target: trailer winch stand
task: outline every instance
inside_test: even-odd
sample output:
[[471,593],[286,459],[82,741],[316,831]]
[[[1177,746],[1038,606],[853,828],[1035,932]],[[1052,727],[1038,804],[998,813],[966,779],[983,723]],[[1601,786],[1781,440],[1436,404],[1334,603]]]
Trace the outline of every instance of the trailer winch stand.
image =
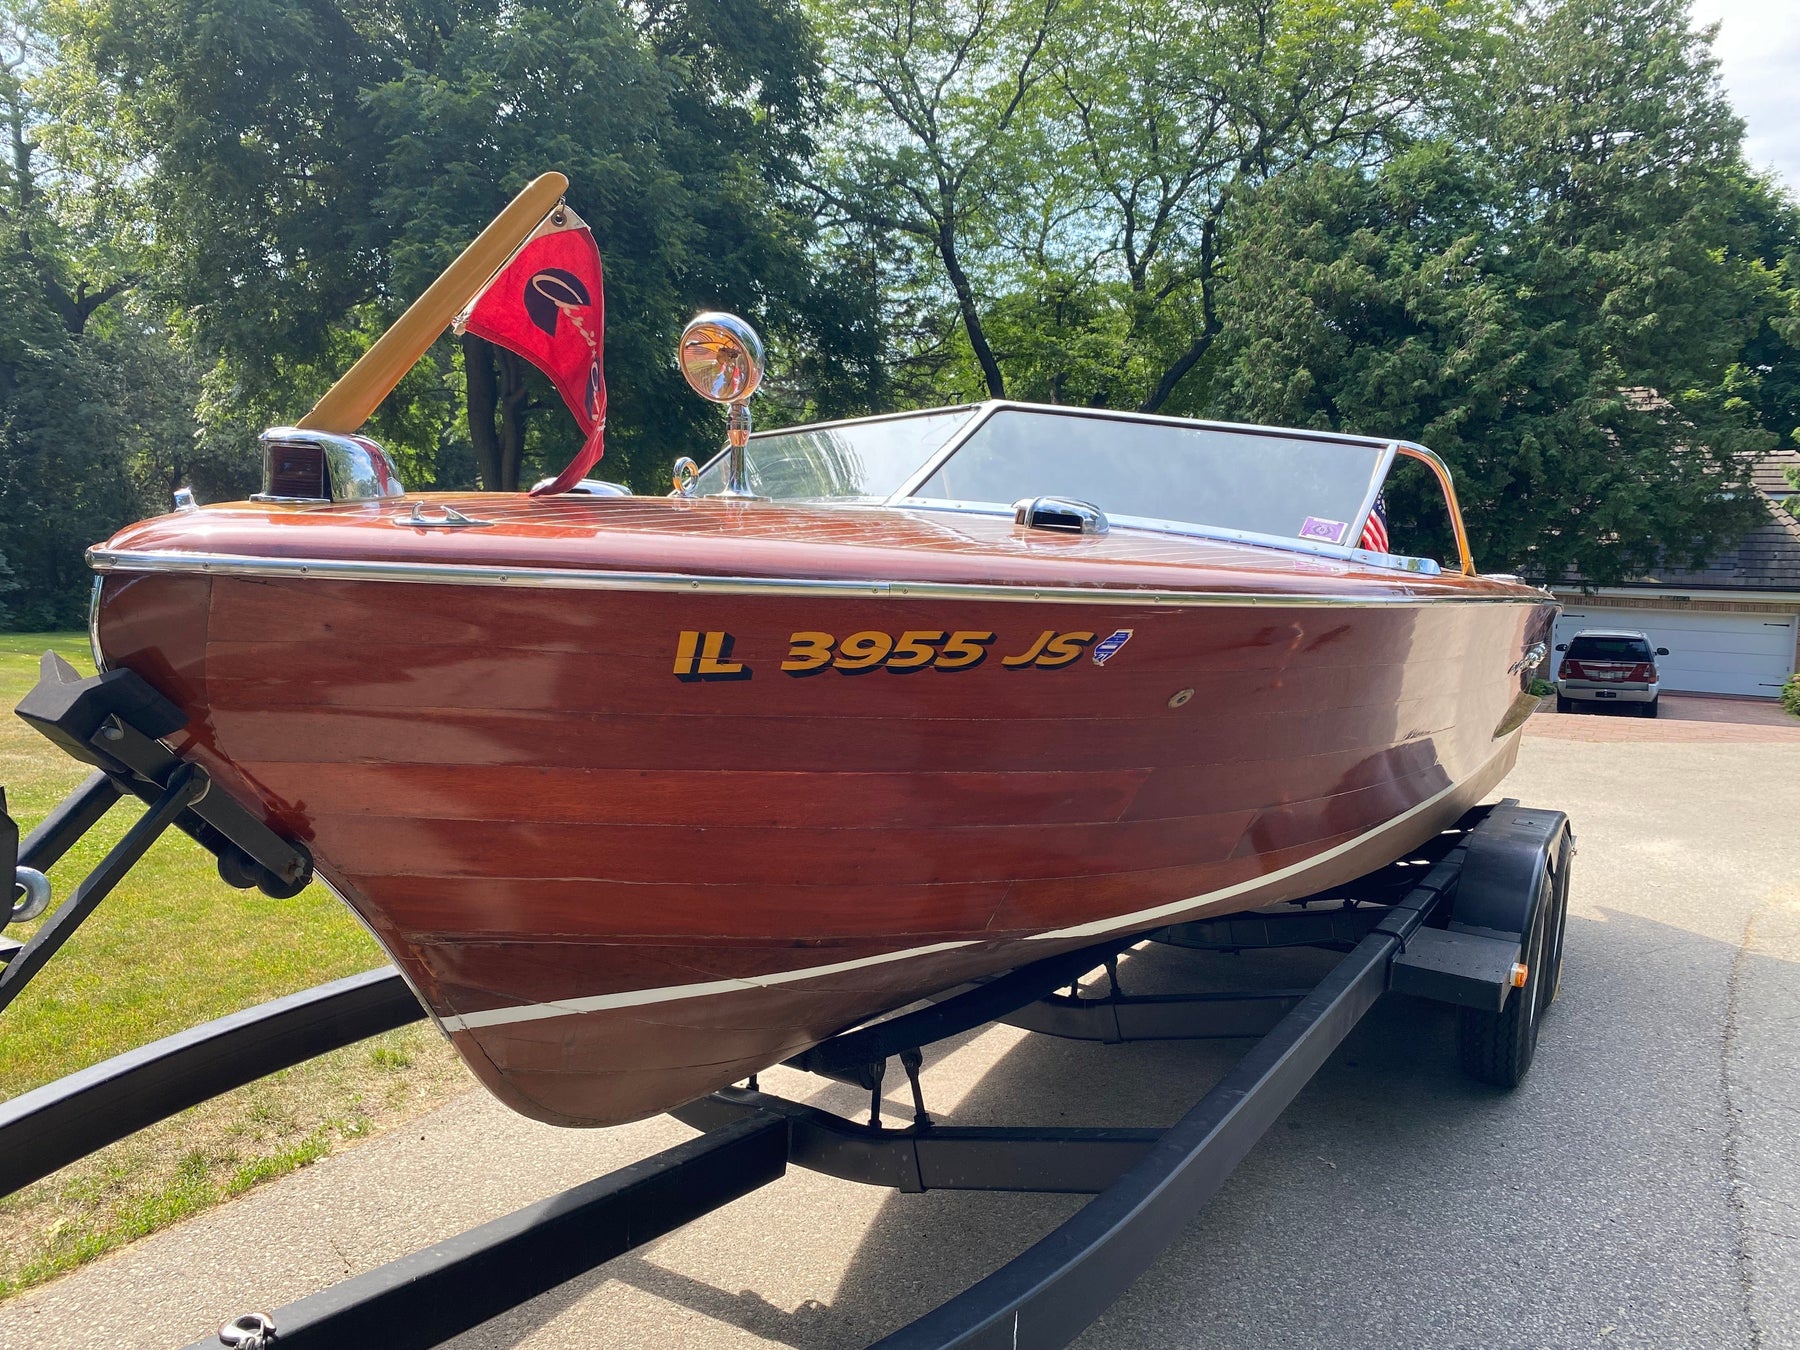
[[[371,1344],[394,1350],[431,1347],[783,1176],[789,1164],[899,1191],[974,1190],[1092,1194],[1095,1198],[1046,1237],[965,1292],[877,1343],[879,1350],[1036,1349],[1067,1345],[1152,1263],[1383,993],[1391,989],[1461,1006],[1460,1052],[1466,1070],[1497,1086],[1514,1086],[1530,1066],[1541,1014],[1558,991],[1573,842],[1565,815],[1506,803],[1477,809],[1408,859],[1332,893],[1263,911],[1185,924],[1056,956],[823,1042],[788,1064],[871,1092],[868,1124],[748,1087],[722,1090],[671,1113],[703,1133],[680,1145],[267,1314],[223,1308],[220,1334],[193,1345],[307,1350]],[[170,823],[216,853],[226,879],[279,893],[308,874],[311,862],[157,742],[169,719],[125,671],[84,680],[49,655],[27,719],[99,771],[17,849],[17,875],[29,885],[123,794],[148,801],[146,814],[30,942],[1,950],[0,1007]],[[0,1105],[0,1192],[9,1192],[166,1115],[278,1069],[424,1015],[396,971],[388,967],[265,1004],[128,1053]],[[1049,1034],[1101,1041],[1260,1036],[1247,1054],[1168,1130],[956,1127],[928,1116],[919,1077],[925,1047],[996,1020]],[[1146,940],[1222,952],[1306,944],[1347,953],[1314,988],[1132,997],[1121,988],[1118,956]],[[898,1059],[913,1088],[913,1122],[900,1128],[880,1123],[881,1087],[889,1060]],[[0,854],[18,840],[0,796]],[[1085,993],[1078,981],[1103,966],[1105,994]]]

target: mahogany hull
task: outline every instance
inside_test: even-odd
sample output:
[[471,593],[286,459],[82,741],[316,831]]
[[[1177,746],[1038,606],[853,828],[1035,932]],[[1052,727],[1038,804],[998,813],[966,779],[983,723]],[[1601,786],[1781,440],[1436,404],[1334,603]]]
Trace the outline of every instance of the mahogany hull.
[[[1538,592],[1397,598],[1393,582],[1320,600],[1156,607],[1127,592],[1053,604],[1007,599],[481,586],[276,575],[173,575],[151,570],[108,574],[95,620],[106,662],[136,669],[191,715],[175,746],[314,853],[320,875],[364,918],[485,1085],[518,1111],[559,1124],[600,1125],[640,1118],[747,1076],[861,1020],[960,982],[1123,933],[1303,895],[1381,867],[1456,819],[1509,769],[1528,707],[1521,654],[1546,636],[1553,610]],[[864,669],[837,666],[852,635],[938,635]],[[958,634],[988,635],[974,661],[943,660]],[[803,671],[816,639],[831,636],[834,662]],[[1066,662],[1053,640],[1087,634]],[[1101,662],[1103,638],[1128,634]]]

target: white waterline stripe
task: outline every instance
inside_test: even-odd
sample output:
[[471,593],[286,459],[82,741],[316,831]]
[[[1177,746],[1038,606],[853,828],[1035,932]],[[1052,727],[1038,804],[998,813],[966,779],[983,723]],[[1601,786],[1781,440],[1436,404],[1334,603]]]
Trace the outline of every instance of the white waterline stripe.
[[1525,594],[1413,594],[1408,587],[1372,595],[1177,591],[1070,586],[883,580],[862,581],[691,575],[528,567],[500,568],[459,564],[427,564],[329,560],[276,559],[220,554],[93,549],[88,550],[88,561],[97,573],[134,572],[356,580],[403,583],[717,594],[756,594],[982,600],[1115,606],[1210,607],[1229,606],[1339,608],[1413,607],[1437,604],[1548,604],[1545,596]]
[[442,1018],[443,1025],[450,1030],[467,1029],[685,999],[792,983],[978,944],[975,940],[959,940],[892,952],[820,966],[671,987],[645,989],[496,1009]]
[[[440,1019],[447,1030],[471,1029],[618,1008],[650,1004],[804,981],[861,968],[979,944],[977,939],[934,944],[829,965],[687,985],[636,990],[540,1004],[519,1005]],[[1034,935],[1022,940],[1036,941],[1091,937],[1130,929],[1202,903],[1210,903],[1285,880],[1340,856],[1432,807],[1460,786],[1453,783],[1404,813],[1367,832],[1315,856],[1257,878],[1134,913]]]

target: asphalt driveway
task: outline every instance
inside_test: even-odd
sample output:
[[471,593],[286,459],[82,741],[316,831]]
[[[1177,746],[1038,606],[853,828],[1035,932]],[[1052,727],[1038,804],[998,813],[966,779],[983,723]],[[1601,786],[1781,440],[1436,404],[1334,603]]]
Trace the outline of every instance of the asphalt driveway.
[[[1078,1343],[1084,1347],[1783,1347],[1800,1345],[1800,723],[1684,716],[1673,696],[1658,720],[1546,714],[1534,719],[1506,795],[1570,811],[1579,841],[1562,998],[1548,1018],[1532,1077],[1511,1095],[1471,1085],[1454,1069],[1454,1016],[1434,1006],[1390,997],[1367,1018],[1177,1243]],[[0,1347],[181,1347],[235,1313],[274,1306],[689,1136],[666,1118],[604,1133],[561,1131],[524,1122],[473,1092],[417,1123],[325,1161],[0,1308]],[[1066,1197],[896,1195],[796,1172],[781,1182],[465,1336],[458,1347],[859,1347],[926,1310],[1031,1243],[1081,1203]],[[1230,1052],[1204,1044],[1084,1047],[997,1027],[927,1054],[927,1102],[962,1123],[1146,1124],[1173,1121],[1225,1068]],[[1129,963],[1135,991],[1315,969],[1318,953],[1210,960],[1159,950]],[[774,1070],[764,1086],[853,1113],[860,1095]]]

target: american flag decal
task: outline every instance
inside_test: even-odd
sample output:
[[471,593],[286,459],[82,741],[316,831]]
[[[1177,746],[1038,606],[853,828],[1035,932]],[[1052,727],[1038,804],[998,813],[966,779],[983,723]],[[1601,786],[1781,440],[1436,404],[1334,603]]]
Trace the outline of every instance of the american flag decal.
[[1359,543],[1360,548],[1384,554],[1390,552],[1384,493],[1378,493],[1368,518],[1363,528]]

